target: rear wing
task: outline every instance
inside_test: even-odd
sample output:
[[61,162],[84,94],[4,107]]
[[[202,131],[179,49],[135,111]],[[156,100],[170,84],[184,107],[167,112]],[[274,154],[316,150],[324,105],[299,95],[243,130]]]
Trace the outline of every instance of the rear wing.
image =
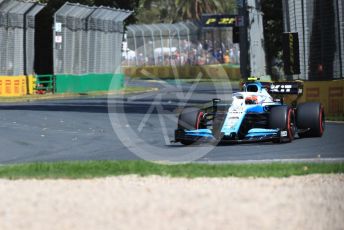
[[299,81],[294,81],[296,82],[276,82],[270,83],[270,86],[268,87],[268,91],[270,94],[274,94],[293,95],[302,95],[303,93],[303,83]]

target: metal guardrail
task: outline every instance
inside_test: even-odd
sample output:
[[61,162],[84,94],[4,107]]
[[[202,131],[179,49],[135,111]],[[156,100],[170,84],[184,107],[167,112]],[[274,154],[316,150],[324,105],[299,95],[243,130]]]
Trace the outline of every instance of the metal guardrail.
[[55,92],[55,80],[53,75],[37,75],[36,78],[36,85],[35,89],[37,94],[42,94],[50,92],[53,93]]

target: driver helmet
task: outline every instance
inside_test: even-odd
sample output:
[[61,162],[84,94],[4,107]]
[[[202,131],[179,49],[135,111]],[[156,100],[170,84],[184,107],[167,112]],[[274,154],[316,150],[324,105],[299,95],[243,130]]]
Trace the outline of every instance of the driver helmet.
[[245,99],[245,104],[258,104],[258,97],[253,95],[249,96],[248,95]]

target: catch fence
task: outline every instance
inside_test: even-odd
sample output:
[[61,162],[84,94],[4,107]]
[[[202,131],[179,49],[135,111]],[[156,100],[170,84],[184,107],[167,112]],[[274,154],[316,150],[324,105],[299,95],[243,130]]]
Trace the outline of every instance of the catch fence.
[[284,18],[284,30],[287,32],[298,32],[299,39],[300,61],[300,68],[301,74],[292,76],[293,78],[305,80],[321,80],[344,79],[344,2],[341,0],[283,0]]
[[5,0],[0,0],[0,75],[9,76],[32,75],[34,72],[34,58],[35,36],[35,17],[44,7],[44,5],[31,2],[24,2]]
[[67,2],[55,13],[54,32],[54,74],[74,74],[78,75],[96,73],[119,73],[119,69],[121,61],[121,49],[123,37],[123,21],[133,12],[124,10],[102,7],[92,7],[69,3]]

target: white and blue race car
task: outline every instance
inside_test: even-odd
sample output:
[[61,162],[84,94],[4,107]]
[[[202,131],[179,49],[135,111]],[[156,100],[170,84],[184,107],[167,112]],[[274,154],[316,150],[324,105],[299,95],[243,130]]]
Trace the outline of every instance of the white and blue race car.
[[287,94],[301,95],[303,90],[301,82],[282,82],[274,83],[252,80],[243,84],[243,92],[237,92],[232,94],[232,104],[224,104],[218,99],[213,99],[212,106],[202,109],[192,107],[188,107],[183,109],[179,116],[178,123],[178,127],[175,131],[175,142],[179,142],[185,145],[204,142],[216,143],[223,142],[236,143],[266,141],[271,141],[277,143],[290,142],[296,137],[322,137],[325,127],[325,118],[324,109],[320,102],[309,102],[291,105],[284,104],[283,99],[274,98],[270,95]]

